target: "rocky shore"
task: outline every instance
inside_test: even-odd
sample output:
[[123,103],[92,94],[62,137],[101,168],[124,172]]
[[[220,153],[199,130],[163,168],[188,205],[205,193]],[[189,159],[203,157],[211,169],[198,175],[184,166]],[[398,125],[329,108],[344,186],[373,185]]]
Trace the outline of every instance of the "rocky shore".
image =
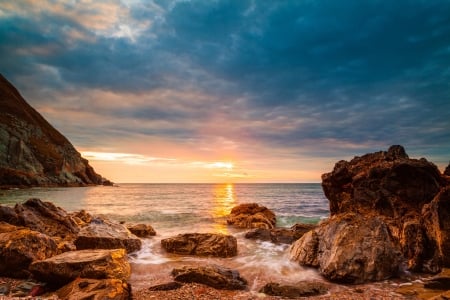
[[[276,228],[276,215],[269,209],[254,203],[238,205],[232,209],[227,219],[227,224],[245,232],[245,238],[292,245],[289,249],[290,259],[304,266],[316,268],[324,280],[304,281],[289,285],[277,282],[266,282],[256,290],[252,289],[247,280],[237,270],[216,264],[186,265],[174,268],[171,272],[171,280],[136,290],[129,283],[131,270],[129,255],[139,250],[144,239],[152,239],[156,232],[149,224],[122,224],[84,211],[68,212],[49,202],[31,199],[14,207],[0,206],[0,299],[15,297],[38,297],[42,299],[256,299],[271,299],[307,297],[324,299],[448,299],[450,278],[448,268],[450,264],[450,179],[447,173],[441,173],[435,165],[425,159],[409,159],[402,146],[392,146],[389,150],[370,154],[337,163],[332,172],[323,175],[323,189],[330,202],[331,217],[317,225],[297,224],[289,228]],[[227,258],[239,255],[239,248],[234,235],[190,232],[162,239],[161,246],[168,255]]]

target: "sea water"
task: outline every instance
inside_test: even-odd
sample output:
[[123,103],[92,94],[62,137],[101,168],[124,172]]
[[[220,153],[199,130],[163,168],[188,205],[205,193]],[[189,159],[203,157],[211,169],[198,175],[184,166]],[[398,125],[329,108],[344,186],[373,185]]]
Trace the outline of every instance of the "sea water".
[[[316,223],[330,215],[328,203],[319,184],[120,184],[114,187],[38,188],[0,191],[0,205],[11,205],[25,201],[30,198],[38,198],[44,201],[50,201],[70,212],[83,209],[94,215],[101,215],[117,221],[132,223],[147,223],[153,226],[157,233],[155,237],[144,239],[142,249],[138,252],[131,254],[132,276],[130,282],[137,288],[171,280],[170,272],[173,268],[188,265],[202,265],[211,263],[239,270],[242,276],[249,281],[250,288],[256,290],[265,282],[272,281],[291,283],[303,280],[320,279],[314,270],[306,269],[289,260],[289,245],[244,239],[246,230],[232,228],[226,224],[226,217],[234,206],[243,203],[257,203],[271,209],[277,215],[277,226],[289,227],[297,223]],[[233,234],[238,240],[238,256],[231,258],[207,258],[175,255],[166,253],[161,247],[160,240],[178,234],[191,232]]]

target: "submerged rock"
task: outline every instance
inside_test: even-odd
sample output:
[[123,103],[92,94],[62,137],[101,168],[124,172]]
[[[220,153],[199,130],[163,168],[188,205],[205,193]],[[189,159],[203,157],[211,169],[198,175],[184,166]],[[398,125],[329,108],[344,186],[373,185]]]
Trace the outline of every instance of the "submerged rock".
[[93,300],[127,300],[131,299],[131,288],[129,284],[119,279],[94,279],[78,278],[55,292],[59,299],[72,300],[88,299]]
[[112,278],[122,280],[127,280],[130,275],[130,266],[127,260],[125,249],[103,250],[98,249],[94,250],[90,250],[70,251],[44,260],[32,262],[30,270],[36,278],[42,281],[61,286],[70,282],[79,277],[83,278],[100,279],[108,279]]
[[329,288],[326,284],[319,282],[301,282],[294,285],[283,285],[276,283],[271,282],[262,287],[259,292],[272,296],[277,296],[285,298],[310,297],[322,295],[328,292]]
[[174,237],[163,239],[161,241],[161,245],[167,252],[184,255],[212,256],[219,257],[231,257],[237,255],[237,242],[236,238],[230,235],[207,233],[189,233],[185,234],[180,234]]
[[54,240],[44,234],[22,227],[17,227],[13,225],[2,222],[0,222],[0,276],[7,276],[23,278],[27,278],[30,274],[28,270],[29,266],[33,261],[45,259],[57,254],[57,246]]
[[186,267],[175,269],[173,269],[172,274],[176,281],[188,283],[198,283],[207,285],[217,289],[234,290],[243,290],[247,288],[247,281],[241,277],[238,271],[214,265],[207,265],[209,266],[191,267]]
[[156,232],[151,225],[145,224],[127,224],[126,226],[127,228],[130,232],[138,237],[142,238],[146,238],[157,235],[156,234]]
[[140,250],[142,245],[141,240],[129,231],[124,225],[101,219],[95,219],[88,225],[82,228],[78,234],[74,242],[76,247],[78,250],[87,249],[114,249],[121,248],[126,249],[128,253]]
[[262,228],[271,229],[275,227],[276,221],[276,217],[274,213],[270,210],[264,206],[260,206],[255,203],[249,203],[245,204],[241,204],[233,208],[231,212],[227,218],[227,223],[236,227],[241,228]]
[[245,238],[250,239],[255,239],[265,241],[270,241],[274,243],[292,244],[294,242],[304,235],[307,232],[318,226],[310,224],[301,224],[299,223],[294,225],[290,228],[275,228],[271,229],[261,228],[256,228],[249,231],[245,234]]

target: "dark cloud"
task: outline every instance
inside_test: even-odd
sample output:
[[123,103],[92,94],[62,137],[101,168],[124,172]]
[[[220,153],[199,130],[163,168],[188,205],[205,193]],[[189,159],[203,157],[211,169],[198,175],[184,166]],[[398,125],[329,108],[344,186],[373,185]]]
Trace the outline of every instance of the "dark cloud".
[[36,12],[31,10],[29,15],[9,13],[0,15],[0,70],[36,102],[63,101],[52,97],[48,90],[67,91],[94,89],[141,96],[156,90],[172,90],[183,94],[196,90],[211,97],[200,103],[180,99],[183,109],[176,109],[166,102],[153,99],[145,100],[138,106],[125,109],[106,108],[102,113],[118,119],[163,120],[177,124],[180,129],[157,128],[135,129],[120,123],[115,126],[141,134],[185,137],[198,134],[194,129],[216,114],[227,117],[229,122],[239,127],[220,132],[225,137],[237,136],[262,141],[265,145],[290,148],[294,154],[306,145],[334,140],[350,146],[342,151],[356,151],[354,145],[360,144],[362,149],[400,143],[411,146],[413,151],[427,148],[436,156],[448,155],[450,148],[450,3],[446,1],[263,1],[155,1],[130,4],[127,11],[122,6],[126,28],[134,34],[118,34],[121,24],[115,24],[111,30],[99,31],[85,23],[52,10]]

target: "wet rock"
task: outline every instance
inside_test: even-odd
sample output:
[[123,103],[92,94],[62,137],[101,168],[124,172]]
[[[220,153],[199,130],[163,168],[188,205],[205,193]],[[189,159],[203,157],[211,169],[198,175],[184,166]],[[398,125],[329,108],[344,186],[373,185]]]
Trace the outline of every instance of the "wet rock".
[[265,285],[259,292],[272,296],[277,296],[285,298],[291,298],[304,297],[317,296],[325,294],[328,292],[329,288],[326,284],[319,282],[301,282],[294,285],[283,285],[276,283],[271,282]]
[[92,279],[78,278],[55,292],[59,299],[72,300],[86,299],[93,300],[126,300],[131,299],[131,287],[125,281],[118,279]]
[[197,283],[204,284],[217,289],[234,290],[243,290],[247,288],[247,281],[241,277],[238,271],[214,265],[207,265],[209,266],[191,267],[182,267],[184,268],[173,269],[172,274],[177,282],[178,281],[188,283]]
[[141,240],[130,232],[124,225],[100,219],[92,219],[90,224],[82,228],[75,239],[74,243],[78,250],[87,249],[111,249],[124,248],[129,253],[140,250],[142,245]]
[[15,211],[12,207],[4,206],[0,206],[0,221],[19,226],[23,225],[23,224],[19,219],[16,212]]
[[271,229],[275,227],[276,221],[276,217],[274,213],[270,210],[264,206],[260,206],[255,203],[248,203],[239,205],[233,208],[230,214],[227,218],[227,223],[236,227],[241,228],[262,228]]
[[71,238],[80,231],[77,224],[67,212],[61,208],[57,207],[52,202],[44,202],[39,199],[28,199],[25,203],[16,205],[14,209],[17,214],[20,224],[34,230],[45,234],[49,236],[57,236],[63,238]]
[[396,275],[403,260],[399,245],[391,236],[387,225],[380,219],[376,217],[369,217],[353,214],[348,214],[333,217],[317,228],[307,233],[292,245],[290,252],[291,259],[305,266],[318,267],[321,274],[329,280],[345,283],[360,283],[387,279]]
[[271,229],[261,228],[256,228],[249,231],[245,234],[245,238],[250,239],[255,239],[265,241],[270,241],[274,243],[278,243],[291,244],[302,236],[307,232],[315,228],[317,225],[305,224],[296,224],[290,228],[275,228]]
[[30,265],[30,270],[36,278],[42,281],[61,286],[70,282],[78,277],[96,279],[107,279],[111,278],[123,280],[127,280],[130,275],[130,266],[126,257],[126,253],[124,249],[105,250],[95,249],[97,250],[84,250],[68,252],[40,261],[36,261]]
[[4,283],[0,283],[0,296],[5,296],[9,295],[11,288],[11,287],[10,283],[6,282]]
[[156,233],[152,226],[147,224],[129,224],[126,226],[129,231],[138,237],[142,238],[146,238],[157,235],[156,234]]
[[33,261],[45,259],[57,254],[57,246],[54,240],[44,234],[22,227],[17,227],[0,221],[0,276],[8,276],[22,278],[26,278],[29,276],[28,267]]
[[39,296],[45,293],[46,289],[44,284],[32,281],[24,281],[15,286],[10,292],[10,296],[13,297],[27,297],[29,296],[34,297]]
[[165,283],[157,285],[152,286],[147,289],[150,291],[165,291],[174,290],[178,289],[182,287],[182,284],[178,282],[167,282],[169,283]]
[[230,235],[207,233],[189,233],[185,234],[180,234],[174,237],[163,239],[161,241],[161,245],[167,252],[184,255],[210,256],[219,257],[231,257],[237,255],[237,242],[236,238]]

